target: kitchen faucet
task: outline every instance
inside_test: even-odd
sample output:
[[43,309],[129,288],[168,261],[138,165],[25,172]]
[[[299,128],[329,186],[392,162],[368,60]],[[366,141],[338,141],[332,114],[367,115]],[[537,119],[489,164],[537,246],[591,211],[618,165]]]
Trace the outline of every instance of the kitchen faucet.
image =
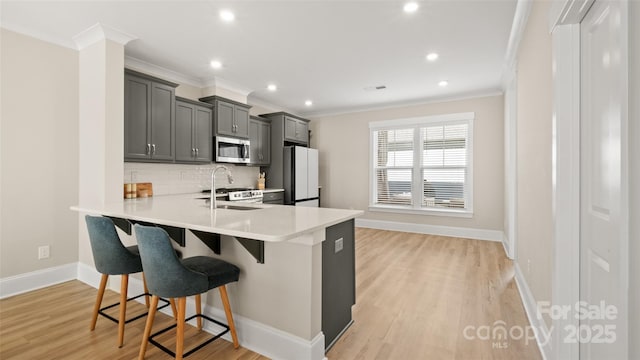
[[212,172],[211,177],[211,190],[210,209],[212,210],[216,209],[217,206],[216,201],[215,178],[215,174],[218,170],[222,169],[222,170],[226,171],[228,183],[231,184],[235,181],[234,180],[230,171],[226,166],[222,165],[220,165],[215,168]]

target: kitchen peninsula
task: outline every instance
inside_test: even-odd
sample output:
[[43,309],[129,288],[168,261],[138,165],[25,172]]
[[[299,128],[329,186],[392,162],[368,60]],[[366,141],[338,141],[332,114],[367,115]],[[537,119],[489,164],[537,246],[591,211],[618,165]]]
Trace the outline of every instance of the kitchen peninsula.
[[[351,306],[355,303],[354,220],[363,211],[260,204],[246,204],[242,210],[223,207],[234,204],[222,201],[218,202],[219,209],[212,210],[201,194],[185,194],[126,200],[97,206],[76,206],[71,209],[82,213],[103,215],[116,219],[120,228],[126,230],[131,223],[154,224],[168,229],[173,240],[177,242],[184,257],[203,255],[217,256],[238,266],[241,270],[240,280],[228,286],[230,301],[236,320],[241,345],[271,358],[320,360],[324,358],[325,347],[329,346],[351,322]],[[207,296],[206,310],[214,316],[224,317],[217,296]],[[132,238],[122,236],[124,242],[136,242]]]

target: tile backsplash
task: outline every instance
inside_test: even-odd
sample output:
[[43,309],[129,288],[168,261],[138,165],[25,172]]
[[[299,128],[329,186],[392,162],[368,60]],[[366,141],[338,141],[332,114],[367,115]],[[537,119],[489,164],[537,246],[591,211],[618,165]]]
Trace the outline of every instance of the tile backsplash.
[[[184,164],[164,164],[124,162],[124,176],[123,183],[128,183],[151,182],[153,185],[153,191],[154,195],[164,195],[190,193],[199,192],[210,189],[211,185],[211,173],[215,167],[222,164],[198,164],[194,165]],[[217,171],[215,180],[217,188],[226,187],[257,187],[257,181],[260,167],[236,166],[232,164],[224,164],[231,172],[234,179],[233,184],[229,184],[226,175],[224,171]]]

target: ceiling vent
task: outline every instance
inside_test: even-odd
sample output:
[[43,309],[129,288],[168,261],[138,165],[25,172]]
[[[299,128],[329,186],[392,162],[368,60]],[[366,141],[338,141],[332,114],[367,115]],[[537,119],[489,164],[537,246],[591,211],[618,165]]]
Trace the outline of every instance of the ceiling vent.
[[367,91],[374,91],[387,89],[385,85],[380,85],[378,86],[373,86],[365,87],[364,90]]

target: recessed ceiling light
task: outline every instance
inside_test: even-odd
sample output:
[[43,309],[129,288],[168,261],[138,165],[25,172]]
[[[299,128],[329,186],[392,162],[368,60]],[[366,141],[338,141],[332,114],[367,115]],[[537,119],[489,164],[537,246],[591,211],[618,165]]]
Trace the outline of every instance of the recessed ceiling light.
[[405,12],[410,13],[411,13],[415,12],[418,8],[419,6],[417,2],[408,2],[410,3],[406,3],[403,8]]
[[214,60],[210,62],[210,66],[215,69],[218,69],[222,68],[222,63],[220,61]]
[[219,14],[221,19],[226,22],[230,22],[234,21],[235,17],[234,13],[229,10],[221,10]]
[[275,91],[277,90],[277,86],[274,84],[269,84],[267,87],[268,90],[271,91]]
[[310,100],[306,100],[305,103],[306,106],[312,106],[313,104],[314,103]]
[[439,54],[435,53],[429,53],[426,57],[427,60],[432,62],[437,60],[439,56]]
[[446,87],[448,85],[448,81],[444,80],[443,80],[439,82],[438,85],[438,86],[442,87]]

